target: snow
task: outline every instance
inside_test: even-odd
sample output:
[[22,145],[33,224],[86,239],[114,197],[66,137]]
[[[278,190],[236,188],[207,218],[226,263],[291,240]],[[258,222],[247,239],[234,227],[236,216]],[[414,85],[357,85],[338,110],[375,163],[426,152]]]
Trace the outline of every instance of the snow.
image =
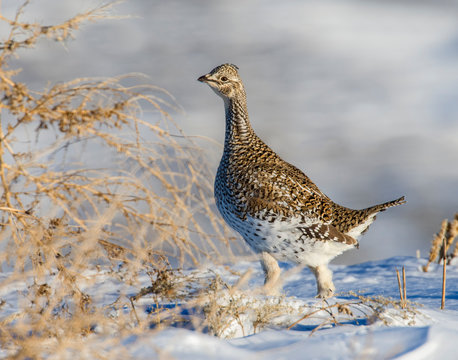
[[[139,334],[133,327],[130,332],[112,333],[99,329],[86,339],[84,349],[99,349],[112,337],[120,341],[111,342],[110,351],[139,359],[163,358],[186,359],[333,359],[352,359],[359,358],[382,359],[456,359],[455,342],[458,338],[458,267],[452,264],[448,266],[445,310],[440,310],[442,265],[431,264],[429,272],[424,273],[421,268],[427,260],[410,257],[397,257],[350,266],[331,265],[338,293],[336,297],[324,302],[315,298],[315,279],[308,269],[296,269],[287,264],[281,264],[285,278],[284,295],[267,297],[256,292],[263,282],[263,272],[258,262],[242,261],[234,265],[189,270],[185,272],[203,280],[217,275],[230,286],[239,278],[236,274],[252,270],[248,283],[233,293],[223,290],[218,292],[217,301],[222,308],[230,302],[239,306],[240,312],[237,319],[230,319],[231,315],[221,313],[221,320],[227,320],[229,324],[217,337],[210,334],[207,328],[198,329],[192,326],[181,326],[177,324],[160,330],[152,325],[148,331]],[[112,278],[107,270],[100,268],[84,273],[85,281],[79,284],[82,291],[91,295],[96,305],[109,307],[120,294],[133,295],[142,287],[150,285],[149,278],[145,274],[139,277],[140,283],[131,286]],[[399,295],[395,270],[406,268],[407,299],[412,302],[406,310],[390,305],[379,308],[379,317],[373,317],[370,302],[359,303],[352,291],[368,298],[380,295],[397,301]],[[4,286],[0,297],[5,303],[0,310],[0,321],[10,315],[21,311],[21,298],[27,295],[28,288],[25,283],[16,283],[7,290]],[[189,297],[178,304],[168,303],[165,299],[161,305],[180,308],[183,315],[203,316],[200,308]],[[141,320],[147,319],[147,314],[155,305],[151,295],[147,295],[136,301],[136,311]],[[257,328],[253,326],[257,311],[264,306],[280,306],[269,320]],[[333,311],[334,321],[325,321],[333,318],[326,312],[318,309],[336,304],[350,304],[351,316],[342,312]],[[294,325],[306,313],[316,310],[314,314]],[[4,272],[1,276],[2,283],[12,275]],[[125,307],[120,310],[128,314],[132,309]],[[108,315],[115,318],[119,312],[113,311]],[[52,275],[47,281],[52,282]],[[0,357],[7,355],[0,352]]]
[[[259,1],[234,2],[164,1],[133,0],[120,5],[119,15],[132,14],[130,19],[87,25],[64,47],[44,42],[32,51],[24,51],[15,64],[24,69],[17,78],[37,88],[78,77],[110,76],[139,71],[151,77],[153,83],[169,90],[186,109],[186,114],[172,114],[186,133],[222,141],[224,128],[222,104],[195,79],[223,61],[239,65],[248,91],[250,115],[256,132],[287,160],[306,171],[322,190],[338,202],[351,207],[364,207],[405,194],[409,203],[381,215],[361,242],[361,250],[345,254],[347,262],[382,259],[350,266],[332,265],[338,295],[327,304],[345,303],[356,300],[348,291],[361,292],[368,297],[399,298],[395,269],[406,268],[407,299],[416,303],[413,313],[389,306],[381,311],[379,320],[369,317],[371,309],[364,305],[350,306],[356,318],[343,314],[334,314],[340,325],[330,323],[317,329],[330,316],[323,311],[287,330],[307,310],[327,305],[314,298],[316,287],[313,275],[306,269],[297,269],[282,263],[285,280],[283,297],[265,297],[251,292],[263,284],[262,270],[256,261],[244,261],[234,265],[187,270],[203,278],[218,274],[231,285],[239,278],[232,273],[253,269],[248,285],[232,296],[247,309],[215,338],[206,329],[171,327],[138,333],[132,328],[119,333],[95,326],[96,331],[86,338],[79,357],[90,358],[89,350],[118,352],[119,358],[234,359],[391,359],[455,359],[458,336],[458,264],[448,266],[445,310],[440,310],[442,266],[432,263],[428,274],[420,270],[427,260],[395,255],[411,254],[418,248],[425,254],[441,220],[456,212],[458,167],[454,166],[458,150],[457,123],[457,81],[458,77],[456,4],[452,1],[421,2],[314,0],[267,1],[262,7]],[[106,268],[88,270],[80,288],[91,296],[96,306],[109,308],[119,297],[136,294],[141,287],[150,286],[149,277],[144,274],[137,285],[127,284],[112,277]],[[33,278],[26,282],[5,271],[0,274],[0,321],[23,312]],[[53,23],[92,7],[93,1],[36,1],[27,15],[34,21]],[[256,311],[266,305],[281,305],[282,311],[261,329],[252,326]],[[138,315],[143,321],[155,302],[146,295],[137,302]],[[7,0],[1,4],[4,15],[12,17],[18,3]],[[215,169],[222,151],[207,144]],[[126,307],[106,312],[112,318],[132,310]],[[198,317],[202,314],[194,303],[188,311]],[[222,308],[229,301],[223,292],[219,300]],[[0,357],[9,357],[6,349],[0,349]],[[24,141],[35,138],[33,134],[24,136]]]

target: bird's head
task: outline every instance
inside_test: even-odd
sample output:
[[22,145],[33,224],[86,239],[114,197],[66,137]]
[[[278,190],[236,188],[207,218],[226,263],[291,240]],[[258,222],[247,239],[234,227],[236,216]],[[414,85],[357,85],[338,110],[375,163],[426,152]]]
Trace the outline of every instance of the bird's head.
[[198,81],[203,82],[209,85],[215,93],[221,97],[225,100],[234,98],[242,94],[244,95],[245,93],[241,79],[238,73],[238,67],[232,64],[224,64],[215,68],[209,73],[198,78]]

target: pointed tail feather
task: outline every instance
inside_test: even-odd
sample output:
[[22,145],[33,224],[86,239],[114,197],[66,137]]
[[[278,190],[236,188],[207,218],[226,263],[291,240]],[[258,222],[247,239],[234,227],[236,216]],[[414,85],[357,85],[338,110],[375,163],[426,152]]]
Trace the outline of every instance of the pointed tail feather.
[[376,205],[367,209],[370,213],[376,213],[384,211],[389,208],[392,207],[404,204],[406,203],[405,196],[403,196],[399,198],[398,199],[381,204]]

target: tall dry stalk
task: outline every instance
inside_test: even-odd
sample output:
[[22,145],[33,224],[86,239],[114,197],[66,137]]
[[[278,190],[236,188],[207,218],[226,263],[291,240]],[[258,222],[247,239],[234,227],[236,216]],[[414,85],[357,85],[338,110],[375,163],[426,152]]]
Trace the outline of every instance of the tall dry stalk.
[[446,242],[444,237],[443,241],[442,252],[443,264],[442,283],[441,303],[441,309],[443,310],[445,307],[445,302],[446,282],[446,267],[447,263],[446,258]]
[[403,265],[402,270],[402,280],[401,282],[401,277],[398,269],[396,269],[397,280],[398,282],[398,287],[400,295],[400,302],[401,306],[404,310],[407,304],[406,284],[406,277],[405,268]]
[[455,248],[451,254],[446,254],[452,246],[454,241],[458,235],[458,213],[454,215],[454,219],[450,222],[446,219],[442,220],[441,228],[438,234],[433,239],[430,251],[428,262],[424,267],[423,265],[423,271],[427,272],[429,267],[430,263],[437,259],[439,264],[442,259],[448,263],[453,259],[458,256],[458,241],[455,245]]
[[444,219],[442,222],[440,231],[437,233],[433,239],[429,255],[428,263],[424,266],[423,267],[423,271],[427,273],[430,263],[433,262],[439,256],[441,247],[444,237],[445,237],[448,225],[448,219]]
[[455,245],[455,248],[451,254],[447,254],[458,234],[458,212],[450,223],[447,219],[443,220],[440,231],[433,240],[428,262],[423,268],[423,271],[427,272],[430,264],[437,259],[439,264],[441,260],[443,261],[442,276],[441,309],[445,308],[446,277],[446,268],[448,264],[450,264],[451,260],[458,256],[458,241]]
[[[82,23],[107,18],[111,5],[104,5],[56,25],[44,25],[23,21],[22,16],[30,1],[25,1],[11,20],[0,13],[0,20],[10,30],[0,42],[0,89],[1,93],[0,166],[0,267],[11,276],[1,278],[0,292],[7,294],[12,284],[21,282],[27,284],[27,291],[19,297],[19,312],[0,318],[0,349],[10,349],[17,358],[35,358],[46,349],[58,354],[69,346],[79,347],[77,339],[90,332],[94,322],[121,329],[129,328],[134,320],[129,315],[121,316],[114,324],[81,288],[81,283],[89,281],[84,274],[90,269],[113,261],[113,254],[129,270],[112,276],[134,285],[139,271],[157,274],[156,269],[163,269],[163,259],[178,265],[189,263],[199,264],[205,258],[217,259],[221,254],[230,254],[225,227],[212,210],[212,175],[200,150],[180,132],[167,111],[174,107],[172,99],[166,92],[151,85],[123,86],[126,77],[103,79],[79,79],[54,85],[41,91],[32,91],[26,83],[17,82],[16,75],[21,71],[15,66],[20,49],[33,48],[43,38],[63,43]],[[53,339],[52,345],[42,339]]]

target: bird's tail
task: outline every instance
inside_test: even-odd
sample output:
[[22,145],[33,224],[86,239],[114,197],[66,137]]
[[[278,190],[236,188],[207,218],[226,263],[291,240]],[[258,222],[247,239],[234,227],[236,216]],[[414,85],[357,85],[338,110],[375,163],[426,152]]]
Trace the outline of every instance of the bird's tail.
[[366,209],[369,213],[376,213],[384,211],[389,208],[396,206],[401,205],[406,203],[405,196],[403,196],[399,198],[398,199],[381,204],[376,205]]

